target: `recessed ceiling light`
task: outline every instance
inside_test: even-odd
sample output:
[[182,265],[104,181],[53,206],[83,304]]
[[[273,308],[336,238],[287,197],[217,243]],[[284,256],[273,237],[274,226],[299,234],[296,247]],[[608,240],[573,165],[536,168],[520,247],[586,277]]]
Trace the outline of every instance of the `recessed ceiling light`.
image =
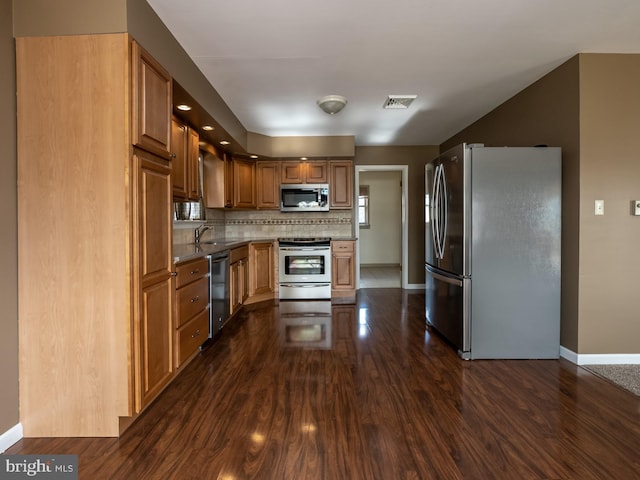
[[208,131],[213,131],[214,129],[214,127],[209,125],[204,125],[202,128],[203,130]]
[[225,146],[230,144],[230,142],[225,140],[221,141],[220,140],[220,145],[224,145]]
[[258,155],[252,154],[254,155],[250,155],[250,158],[255,159],[259,158]]
[[180,104],[175,107],[179,110],[184,111],[188,111],[192,109],[192,107],[186,104]]

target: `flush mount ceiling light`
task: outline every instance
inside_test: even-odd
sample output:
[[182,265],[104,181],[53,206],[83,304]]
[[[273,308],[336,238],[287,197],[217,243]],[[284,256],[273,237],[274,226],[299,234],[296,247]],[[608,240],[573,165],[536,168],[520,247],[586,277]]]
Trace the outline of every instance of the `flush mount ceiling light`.
[[333,115],[341,111],[345,107],[347,103],[347,99],[345,97],[338,95],[327,95],[317,100],[317,105],[325,112],[331,115]]

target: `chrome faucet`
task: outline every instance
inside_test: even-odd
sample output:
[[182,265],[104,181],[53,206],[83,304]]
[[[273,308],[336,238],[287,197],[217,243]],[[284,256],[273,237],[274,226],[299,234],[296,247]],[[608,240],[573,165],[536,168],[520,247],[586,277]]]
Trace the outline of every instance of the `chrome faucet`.
[[200,244],[201,235],[207,230],[211,229],[212,227],[208,225],[204,224],[202,224],[194,230],[194,241],[196,244]]

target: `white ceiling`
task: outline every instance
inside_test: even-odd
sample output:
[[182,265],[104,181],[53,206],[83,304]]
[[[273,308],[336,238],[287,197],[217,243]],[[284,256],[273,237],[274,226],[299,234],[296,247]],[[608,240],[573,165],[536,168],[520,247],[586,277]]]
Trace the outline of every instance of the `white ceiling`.
[[[640,53],[640,0],[232,0],[147,0],[248,131],[271,136],[310,135],[355,135],[356,145],[438,145],[577,53]],[[315,100],[330,93],[348,97],[348,106],[333,117],[318,109]],[[387,95],[418,95],[407,110],[383,110]]]

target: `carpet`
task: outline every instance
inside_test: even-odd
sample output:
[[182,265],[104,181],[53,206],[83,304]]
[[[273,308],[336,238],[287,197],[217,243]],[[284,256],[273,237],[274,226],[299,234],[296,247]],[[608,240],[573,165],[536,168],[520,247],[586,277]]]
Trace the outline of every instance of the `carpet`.
[[613,364],[611,365],[583,365],[584,368],[594,373],[639,396],[640,396],[640,364]]

